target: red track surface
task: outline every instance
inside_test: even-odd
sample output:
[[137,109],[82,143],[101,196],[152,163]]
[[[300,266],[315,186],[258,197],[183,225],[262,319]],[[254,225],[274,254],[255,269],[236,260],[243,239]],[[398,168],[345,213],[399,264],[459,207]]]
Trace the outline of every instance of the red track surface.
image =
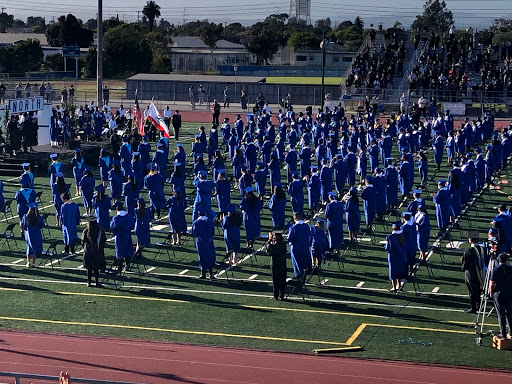
[[356,384],[399,383],[422,384],[456,384],[509,383],[512,379],[510,374],[490,371],[472,370],[402,363],[274,352],[186,345],[170,343],[68,335],[57,335],[27,332],[0,331],[0,371],[9,371],[38,374],[57,375],[61,370],[69,372],[72,377],[125,381],[156,384],[183,383],[199,384],[210,383],[289,383]]

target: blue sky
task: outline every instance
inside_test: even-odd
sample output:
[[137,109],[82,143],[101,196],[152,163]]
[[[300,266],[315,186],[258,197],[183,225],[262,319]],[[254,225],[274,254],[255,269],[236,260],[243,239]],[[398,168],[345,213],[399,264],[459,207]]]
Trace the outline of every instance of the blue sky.
[[[155,0],[162,8],[162,17],[175,24],[187,21],[207,18],[211,21],[229,23],[235,21],[250,24],[263,19],[270,13],[289,12],[290,0],[262,0],[247,2],[236,0],[196,0],[190,3],[173,0]],[[396,20],[400,20],[405,26],[409,26],[416,14],[421,13],[425,0],[367,0],[363,3],[359,0],[311,0],[311,20],[328,17],[334,22],[353,19],[359,14],[365,21],[366,25],[382,22],[386,28]],[[46,17],[48,21],[63,14],[72,13],[84,20],[96,17],[97,0],[86,2],[82,0],[29,0],[21,2],[13,0],[4,0],[2,3],[7,13],[12,14],[17,18],[26,19],[27,16],[36,15]],[[512,18],[511,0],[446,0],[449,9],[454,13],[457,28],[475,27],[480,29],[489,25],[492,20],[498,17]],[[145,4],[145,0],[103,0],[105,18],[117,15],[127,21],[137,21],[137,13]]]

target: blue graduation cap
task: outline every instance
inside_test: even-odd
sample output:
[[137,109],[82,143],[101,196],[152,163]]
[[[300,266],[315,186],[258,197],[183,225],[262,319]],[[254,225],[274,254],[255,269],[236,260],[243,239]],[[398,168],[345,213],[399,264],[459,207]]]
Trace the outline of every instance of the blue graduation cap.
[[226,208],[226,211],[230,213],[235,213],[236,211],[236,206],[234,204],[230,203]]
[[263,168],[265,167],[265,164],[262,162],[258,162],[257,165],[258,167]]
[[32,202],[32,203],[27,204],[27,207],[31,209],[34,209],[38,207],[38,204],[36,202]]
[[393,157],[388,157],[384,159],[386,160],[384,161],[393,161]]
[[410,212],[402,212],[401,216],[405,218],[405,217],[410,216],[412,216],[412,213]]
[[114,159],[113,164],[115,166],[120,166],[120,162],[119,159]]
[[195,157],[199,158],[203,158],[204,157],[203,154],[197,154],[197,156]]
[[194,135],[195,139],[200,139],[201,137],[201,135],[200,134],[196,134]]
[[183,147],[183,144],[178,142],[177,144],[176,142],[176,146],[179,147]]
[[352,186],[350,189],[350,193],[351,192],[357,193],[358,192],[356,187]]
[[483,152],[482,151],[480,147],[476,147],[475,150],[475,152],[479,153]]
[[90,171],[93,169],[91,167],[86,165],[84,168],[84,171]]
[[373,183],[374,179],[372,176],[367,176],[366,179],[367,182],[371,184]]
[[145,202],[144,198],[140,198],[140,196],[137,200],[137,203],[145,203]]
[[249,187],[247,187],[243,190],[247,193],[249,193],[253,192],[253,189],[250,185]]
[[487,145],[486,147],[486,151],[487,149],[488,151],[492,149],[492,145]]
[[105,187],[101,184],[95,187],[96,192],[100,193],[104,193],[105,191]]
[[199,173],[199,176],[202,177],[206,177],[207,175],[207,171],[203,170],[202,169]]
[[283,185],[281,182],[276,182],[275,181],[274,186],[281,188]]
[[316,222],[320,224],[322,224],[326,221],[324,219],[320,218],[316,218]]
[[172,164],[177,167],[177,166],[181,166],[181,163],[178,161],[176,161]]
[[467,153],[466,154],[466,158],[470,158],[474,155],[473,154],[469,152]]
[[124,208],[124,206],[122,202],[121,201],[117,201],[119,202],[114,203],[111,208],[113,210],[123,210]]
[[438,185],[443,185],[443,187],[446,183],[446,180],[439,180],[438,183]]
[[179,186],[173,186],[173,191],[174,191],[178,193],[183,193],[183,189]]
[[293,171],[295,172],[292,172],[292,177],[294,178],[298,178],[299,175],[297,171]]
[[24,169],[30,167],[30,163],[24,163],[20,165],[24,168]]
[[75,153],[80,153],[81,151],[81,149],[79,148],[75,148],[74,152],[75,150]]
[[311,165],[310,168],[312,170],[316,170],[319,168],[317,166],[313,165]]
[[59,178],[64,176],[65,175],[61,172],[57,172],[59,173],[56,173],[56,177],[60,177]]
[[499,229],[497,228],[490,228],[489,230],[489,234],[493,235],[494,236],[498,235],[499,233]]
[[56,158],[59,156],[55,153],[52,154],[51,153],[49,157],[52,159]]
[[413,189],[413,194],[421,194],[422,191],[419,189],[415,189],[414,191]]
[[157,143],[156,147],[158,148],[162,148],[163,147],[163,143],[159,142],[160,143]]
[[132,156],[138,156],[141,154],[138,152],[134,152],[133,151]]
[[129,140],[128,136],[123,136],[122,141],[124,142],[128,142]]
[[382,173],[382,168],[378,167],[375,169],[376,174],[377,173]]
[[337,197],[338,193],[336,192],[330,192],[329,191],[328,196],[334,197]]
[[392,223],[392,228],[395,229],[400,229],[401,227],[401,223],[399,222],[396,222]]

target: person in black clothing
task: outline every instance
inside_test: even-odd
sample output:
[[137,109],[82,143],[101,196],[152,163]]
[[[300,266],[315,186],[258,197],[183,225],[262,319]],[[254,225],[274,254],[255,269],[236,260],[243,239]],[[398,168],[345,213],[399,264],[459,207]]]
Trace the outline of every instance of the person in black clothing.
[[470,233],[468,236],[469,238],[470,247],[465,250],[464,254],[461,258],[462,269],[465,274],[465,281],[470,299],[471,308],[466,311],[469,313],[476,313],[480,305],[480,301],[483,282],[482,272],[479,261],[483,256],[483,250],[481,246],[477,244],[479,235]]
[[109,103],[109,99],[110,92],[108,86],[105,85],[103,91],[102,89],[103,95],[103,99],[104,105]]
[[22,136],[21,131],[18,126],[17,117],[16,115],[11,115],[11,118],[7,126],[7,130],[9,138],[9,146],[12,156],[16,156],[17,152],[20,150],[22,142]]
[[212,113],[213,111],[212,120],[212,124],[217,124],[215,125],[219,126],[219,120],[221,108],[220,104],[218,103],[216,99],[215,99],[213,104],[212,107]]
[[87,276],[88,286],[92,287],[92,276],[94,273],[95,279],[96,287],[101,287],[99,280],[99,271],[105,269],[106,264],[105,259],[104,251],[106,240],[106,235],[104,230],[98,225],[96,216],[90,216],[87,226],[83,231],[81,240],[84,250],[84,265],[87,270]]
[[118,132],[115,132],[111,135],[110,140],[112,148],[112,152],[113,156],[115,159],[119,159],[119,152],[121,145],[121,137],[116,133]]
[[508,260],[509,254],[505,253],[499,253],[498,260],[499,264],[492,273],[490,281],[490,294],[494,299],[496,309],[498,316],[500,331],[499,337],[507,338],[506,325],[508,321],[509,333],[508,338],[510,338],[510,334],[512,334],[512,266],[507,264]]
[[179,139],[179,131],[182,125],[182,119],[178,109],[176,110],[174,115],[172,117],[172,124],[174,131],[174,137],[177,142]]
[[286,285],[287,265],[286,267],[287,247],[283,237],[283,231],[278,230],[270,233],[266,246],[267,253],[271,256],[271,270],[273,285],[273,298],[276,300],[280,299],[284,300]]

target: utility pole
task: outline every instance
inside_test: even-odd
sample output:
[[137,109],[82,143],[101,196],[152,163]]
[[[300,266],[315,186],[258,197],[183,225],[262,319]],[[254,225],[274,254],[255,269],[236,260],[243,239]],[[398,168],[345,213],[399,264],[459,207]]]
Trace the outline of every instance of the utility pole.
[[97,28],[97,106],[101,106],[102,101],[103,75],[103,42],[102,19],[102,8],[103,0],[98,0]]
[[140,11],[137,11],[137,22],[139,25],[140,21]]

